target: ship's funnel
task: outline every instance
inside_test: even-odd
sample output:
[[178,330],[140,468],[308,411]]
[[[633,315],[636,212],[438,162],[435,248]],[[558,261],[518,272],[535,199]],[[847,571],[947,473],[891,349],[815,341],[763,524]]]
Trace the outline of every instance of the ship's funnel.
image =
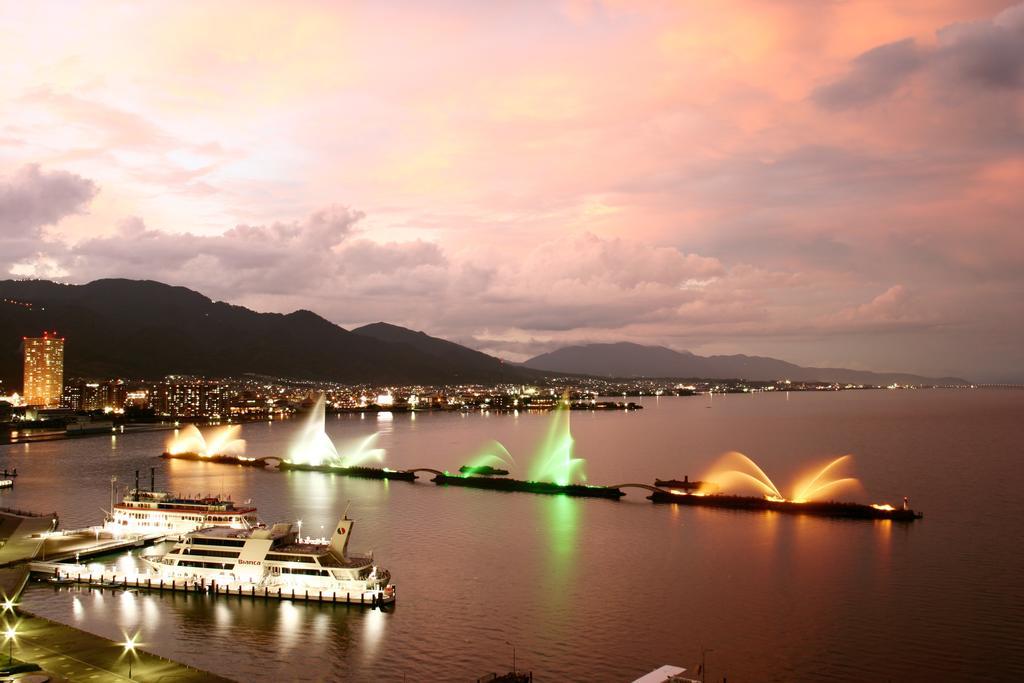
[[331,538],[330,546],[342,559],[346,558],[347,547],[353,524],[353,521],[343,517],[338,523]]

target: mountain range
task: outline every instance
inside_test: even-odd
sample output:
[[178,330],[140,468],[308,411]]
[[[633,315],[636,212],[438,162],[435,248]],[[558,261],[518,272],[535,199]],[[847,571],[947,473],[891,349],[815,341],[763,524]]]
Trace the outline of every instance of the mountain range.
[[65,377],[156,379],[172,373],[225,377],[252,374],[291,379],[383,384],[532,382],[553,373],[595,376],[820,381],[884,384],[890,383],[963,384],[964,380],[827,368],[806,368],[772,358],[739,355],[703,357],[662,347],[622,343],[565,347],[518,365],[436,337],[383,322],[347,330],[305,309],[286,314],[257,312],[244,307],[214,301],[193,290],[152,281],[106,279],[72,286],[43,280],[0,280],[0,394],[22,388],[21,338],[54,329],[66,338]]
[[609,343],[571,346],[536,356],[525,362],[525,366],[536,370],[598,376],[632,377],[741,379],[760,381],[771,381],[781,379],[809,382],[834,382],[860,384],[889,384],[894,382],[908,384],[962,385],[968,382],[955,377],[933,378],[903,373],[884,373],[836,368],[803,367],[774,358],[742,355],[717,355],[705,357],[660,346],[648,346],[631,343]]
[[172,373],[225,377],[249,373],[301,380],[329,380],[353,383],[454,383],[528,381],[543,374],[422,333],[379,322],[349,331],[305,309],[287,314],[256,312],[244,307],[214,301],[194,291],[151,281],[104,279],[81,285],[66,285],[42,280],[0,281],[0,319],[0,377],[8,387],[22,387],[20,343],[23,336],[39,336],[43,330],[55,330],[65,337],[65,376],[97,378],[120,377],[155,379]]

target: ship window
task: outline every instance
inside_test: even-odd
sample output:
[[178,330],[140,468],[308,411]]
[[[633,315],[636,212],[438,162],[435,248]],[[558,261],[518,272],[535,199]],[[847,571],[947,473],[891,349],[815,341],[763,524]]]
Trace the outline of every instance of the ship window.
[[245,544],[245,540],[220,538],[201,538],[193,537],[192,544],[197,545],[222,546],[233,547],[243,547]]
[[221,563],[215,562],[206,562],[187,560],[180,560],[177,566],[181,566],[216,569],[230,569],[234,567],[234,564]]
[[240,551],[224,551],[200,548],[194,549],[196,550],[188,549],[184,550],[188,554],[198,555],[210,557],[237,558],[239,557]]
[[298,568],[282,567],[281,572],[285,574],[318,576],[329,576],[329,573],[325,570]]
[[290,562],[313,563],[315,562],[315,558],[307,555],[286,555],[282,554],[268,553],[266,557],[267,560],[275,561]]

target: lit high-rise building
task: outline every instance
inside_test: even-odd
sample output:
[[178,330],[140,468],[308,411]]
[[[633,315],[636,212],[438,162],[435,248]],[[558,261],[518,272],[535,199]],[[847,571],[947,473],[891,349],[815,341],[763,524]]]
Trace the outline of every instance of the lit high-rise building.
[[23,397],[26,405],[48,408],[60,407],[63,380],[64,338],[58,337],[56,332],[45,331],[40,338],[23,338],[24,360],[24,384]]

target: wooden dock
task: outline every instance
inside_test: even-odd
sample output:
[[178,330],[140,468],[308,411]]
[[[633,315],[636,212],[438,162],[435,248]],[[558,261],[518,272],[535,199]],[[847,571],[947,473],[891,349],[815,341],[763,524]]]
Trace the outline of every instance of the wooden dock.
[[331,591],[298,591],[281,587],[260,586],[253,584],[182,581],[157,579],[139,574],[129,575],[112,571],[104,571],[100,573],[88,572],[86,567],[56,562],[45,562],[38,561],[30,563],[29,568],[34,574],[73,580],[75,584],[97,589],[119,590],[134,589],[158,592],[171,591],[266,600],[286,600],[367,607],[382,607],[395,603],[397,590],[388,595],[381,591],[354,594]]

